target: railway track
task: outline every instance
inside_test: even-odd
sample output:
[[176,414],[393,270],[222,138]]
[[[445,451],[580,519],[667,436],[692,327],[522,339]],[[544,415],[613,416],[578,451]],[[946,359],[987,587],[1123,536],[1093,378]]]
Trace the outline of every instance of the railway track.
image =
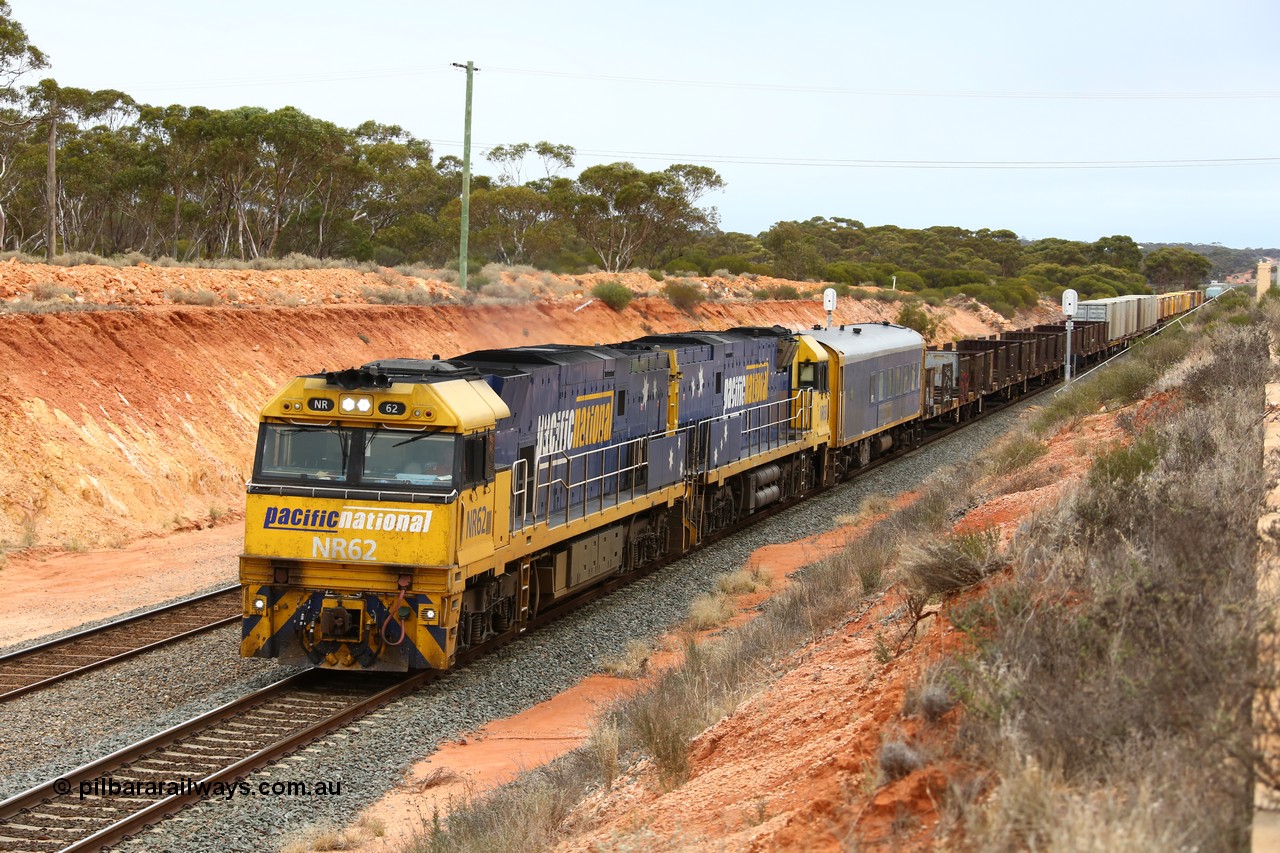
[[234,586],[185,600],[21,650],[0,656],[0,703],[39,689],[61,680],[236,621],[242,615],[240,587]]
[[93,851],[120,841],[202,799],[238,796],[269,796],[274,792],[236,784],[236,780],[421,686],[440,673],[424,672],[409,676],[355,676],[312,670],[292,676],[40,785],[0,803],[0,851]]

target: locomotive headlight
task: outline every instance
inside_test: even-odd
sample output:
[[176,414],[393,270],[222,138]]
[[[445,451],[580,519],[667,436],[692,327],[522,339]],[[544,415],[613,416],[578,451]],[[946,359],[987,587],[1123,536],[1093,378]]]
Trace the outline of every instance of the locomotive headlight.
[[252,604],[254,612],[258,613],[262,613],[265,611],[267,603],[265,597],[256,597]]
[[364,396],[344,395],[340,398],[339,406],[343,413],[350,413],[369,414],[372,410],[373,406],[371,398]]

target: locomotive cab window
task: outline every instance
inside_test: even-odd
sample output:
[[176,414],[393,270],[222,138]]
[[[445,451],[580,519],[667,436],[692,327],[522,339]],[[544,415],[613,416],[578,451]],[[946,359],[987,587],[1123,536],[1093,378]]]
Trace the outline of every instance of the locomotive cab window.
[[337,481],[345,479],[348,465],[351,431],[346,429],[291,426],[276,424],[263,424],[260,430],[258,454],[254,473],[268,479],[311,481]]
[[798,366],[798,387],[802,389],[813,389],[819,392],[825,392],[827,388],[827,373],[824,365],[812,362],[801,362]]
[[456,458],[457,436],[443,433],[406,430],[377,429],[365,433],[364,440],[363,464],[359,480],[360,484],[386,486],[445,486],[452,487],[456,477]]

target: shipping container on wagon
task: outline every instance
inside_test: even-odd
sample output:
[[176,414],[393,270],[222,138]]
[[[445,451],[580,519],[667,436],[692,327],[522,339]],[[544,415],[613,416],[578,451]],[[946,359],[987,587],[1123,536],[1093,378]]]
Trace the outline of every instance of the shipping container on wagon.
[[1128,296],[1083,301],[1079,303],[1077,317],[1083,320],[1103,322],[1107,324],[1107,339],[1110,344],[1128,339],[1156,325],[1158,308],[1155,296],[1142,296],[1132,295]]
[[1153,295],[1132,295],[1119,298],[1134,305],[1136,310],[1135,325],[1130,334],[1136,334],[1150,330],[1159,323],[1157,297]]
[[1105,330],[1106,342],[1115,340],[1122,336],[1121,320],[1118,315],[1117,303],[1110,299],[1100,299],[1098,300],[1085,300],[1078,303],[1076,317],[1081,320],[1103,323]]

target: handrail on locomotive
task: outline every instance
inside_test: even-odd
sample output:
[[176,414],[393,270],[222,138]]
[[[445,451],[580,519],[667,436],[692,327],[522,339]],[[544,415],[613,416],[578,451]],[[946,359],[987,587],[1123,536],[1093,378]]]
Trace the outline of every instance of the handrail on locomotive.
[[[595,511],[623,502],[648,493],[648,449],[653,437],[646,436],[601,448],[572,453],[562,450],[535,458],[515,460],[512,469],[512,530],[521,531],[541,523],[552,524],[553,497],[564,494],[563,511],[556,514],[561,523],[569,523],[575,507],[581,507],[580,517],[587,516],[592,484],[601,484],[594,494]],[[803,441],[803,433],[812,423],[814,389],[799,389],[794,395],[782,400],[764,402],[735,412],[707,418],[671,433],[696,436],[699,441],[692,448],[691,464],[686,466],[686,477],[695,477],[708,473],[710,424],[740,417],[746,421],[742,431],[746,458]],[[593,461],[598,461],[600,474],[590,475]],[[605,487],[610,480],[615,484],[612,492]],[[574,471],[582,471],[581,479],[575,478]],[[766,416],[769,420],[755,423]],[[605,464],[612,457],[613,465]]]

